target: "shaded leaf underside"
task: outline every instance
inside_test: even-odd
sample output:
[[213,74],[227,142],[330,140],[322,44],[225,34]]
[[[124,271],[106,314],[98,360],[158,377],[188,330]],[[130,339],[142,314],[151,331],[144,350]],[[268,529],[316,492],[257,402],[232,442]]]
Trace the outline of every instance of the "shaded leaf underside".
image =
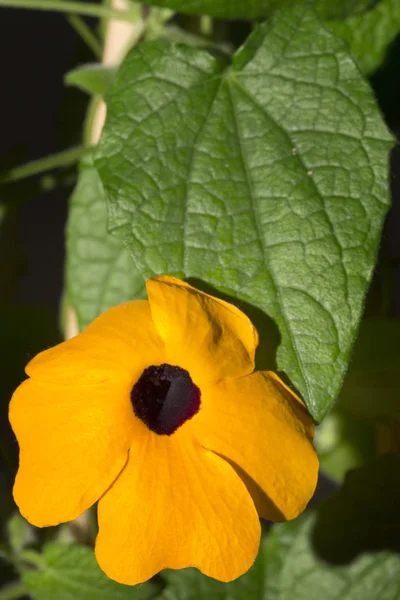
[[68,297],[77,314],[78,322],[81,330],[96,317],[110,307],[143,294],[144,285],[142,277],[136,273],[129,252],[118,239],[108,233],[105,195],[101,181],[89,158],[82,163],[78,183],[71,198],[67,231],[67,263],[66,268]]

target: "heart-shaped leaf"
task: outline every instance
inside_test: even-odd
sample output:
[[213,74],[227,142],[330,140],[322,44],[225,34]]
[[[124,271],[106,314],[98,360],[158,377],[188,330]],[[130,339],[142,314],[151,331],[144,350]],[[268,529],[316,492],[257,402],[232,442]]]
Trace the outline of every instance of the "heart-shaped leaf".
[[237,300],[242,300],[264,311],[276,321],[282,338],[277,357],[278,365],[302,394],[313,417],[320,422],[335,399],[345,371],[375,260],[383,220],[388,207],[388,153],[392,142],[369,87],[350,58],[343,42],[327,31],[309,8],[299,7],[280,14],[257,29],[227,68],[204,51],[162,42],[147,43],[130,52],[111,87],[108,99],[108,115],[97,156],[97,166],[109,199],[110,229],[126,242],[144,279],[165,272],[204,281]]

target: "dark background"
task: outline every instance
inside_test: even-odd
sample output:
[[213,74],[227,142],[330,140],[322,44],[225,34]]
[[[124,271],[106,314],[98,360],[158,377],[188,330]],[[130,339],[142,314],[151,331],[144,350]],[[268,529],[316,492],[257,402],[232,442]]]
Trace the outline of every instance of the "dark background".
[[[94,61],[93,57],[62,14],[6,9],[0,9],[0,59],[1,63],[0,122],[0,154],[1,168],[40,158],[81,142],[81,127],[86,99],[83,93],[65,88],[62,76],[79,62]],[[0,187],[0,201],[21,202],[19,212],[21,241],[25,260],[22,277],[15,290],[14,301],[19,302],[48,305],[57,310],[63,282],[64,230],[67,213],[67,201],[72,188],[63,186],[48,192],[40,192],[39,177],[19,185],[8,185]]]

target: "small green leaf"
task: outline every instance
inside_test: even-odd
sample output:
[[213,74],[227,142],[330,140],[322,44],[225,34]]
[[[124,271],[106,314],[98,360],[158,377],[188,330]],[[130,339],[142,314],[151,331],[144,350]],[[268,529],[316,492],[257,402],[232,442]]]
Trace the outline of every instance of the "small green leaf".
[[365,294],[375,262],[382,224],[388,207],[388,155],[392,142],[368,84],[363,80],[341,40],[327,31],[308,8],[298,7],[278,15],[257,29],[227,69],[205,51],[161,42],[144,43],[128,55],[109,91],[106,123],[97,156],[97,166],[109,199],[110,230],[123,240],[132,252],[135,267],[145,278],[165,272],[206,282],[235,301],[245,301],[276,320],[282,338],[276,361],[303,396],[313,417],[319,422],[329,410],[339,390],[360,319]]
[[400,321],[379,319],[370,319],[362,322],[359,334],[354,349],[352,360],[340,394],[340,405],[346,410],[359,417],[367,418],[392,417],[400,421]]
[[[400,553],[400,456],[396,454],[385,454],[369,464],[348,473],[342,486],[319,507],[313,537],[314,546],[324,559],[333,563],[348,563],[364,552],[390,550]],[[400,578],[397,582],[400,587]]]
[[78,183],[70,201],[70,209],[67,230],[67,292],[69,301],[76,310],[80,328],[84,327],[105,310],[112,306],[143,294],[144,286],[142,276],[138,274],[128,251],[118,239],[108,234],[105,196],[100,178],[89,159],[82,163]]
[[121,585],[109,579],[100,569],[96,562],[93,550],[86,547],[57,544],[47,544],[43,550],[44,565],[40,570],[25,572],[23,576],[23,581],[34,600],[147,600],[154,597],[158,587],[150,582],[134,587]]
[[315,444],[319,455],[321,468],[324,473],[337,482],[341,482],[348,471],[364,464],[376,457],[376,441],[374,427],[368,422],[356,418],[336,405],[316,431]]
[[[188,14],[209,15],[215,17],[226,19],[235,19],[239,18],[248,19],[256,19],[268,16],[274,11],[279,8],[294,6],[304,3],[304,0],[252,0],[249,2],[243,2],[243,0],[148,0],[148,4],[171,9],[175,11]],[[345,17],[352,14],[363,12],[371,7],[373,0],[333,0],[311,0],[308,4],[312,4],[319,13],[327,18],[334,18]]]
[[100,64],[89,64],[81,66],[70,71],[64,76],[64,83],[68,86],[75,86],[88,93],[93,95],[95,94],[103,96],[105,95],[115,76],[116,68],[106,67]]
[[353,16],[343,20],[334,20],[327,23],[328,27],[335,33],[348,42],[351,52],[354,58],[362,71],[367,74],[371,73],[377,69],[383,62],[388,48],[400,31],[400,2],[397,0],[380,0],[372,10],[364,14]]
[[[381,552],[374,554],[364,554],[345,566],[337,566],[324,561],[313,546],[313,528],[316,516],[312,513],[308,513],[297,519],[301,523],[292,539],[284,560],[283,568],[280,573],[280,591],[279,600],[321,600],[396,600],[400,593],[400,581],[399,577],[400,563],[400,557],[397,553]],[[274,526],[273,534],[279,538],[285,531],[287,524]],[[343,528],[348,527],[349,523],[342,524]]]

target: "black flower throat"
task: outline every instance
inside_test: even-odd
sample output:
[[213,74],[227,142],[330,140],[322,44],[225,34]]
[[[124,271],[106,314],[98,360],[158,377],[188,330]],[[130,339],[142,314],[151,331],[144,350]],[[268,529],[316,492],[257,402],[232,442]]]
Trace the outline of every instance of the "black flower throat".
[[193,417],[200,409],[200,390],[193,382],[188,371],[179,367],[168,364],[162,364],[158,366],[151,366],[145,369],[140,377],[131,390],[131,400],[135,415],[143,421],[150,430],[160,435],[171,435],[186,421]]

